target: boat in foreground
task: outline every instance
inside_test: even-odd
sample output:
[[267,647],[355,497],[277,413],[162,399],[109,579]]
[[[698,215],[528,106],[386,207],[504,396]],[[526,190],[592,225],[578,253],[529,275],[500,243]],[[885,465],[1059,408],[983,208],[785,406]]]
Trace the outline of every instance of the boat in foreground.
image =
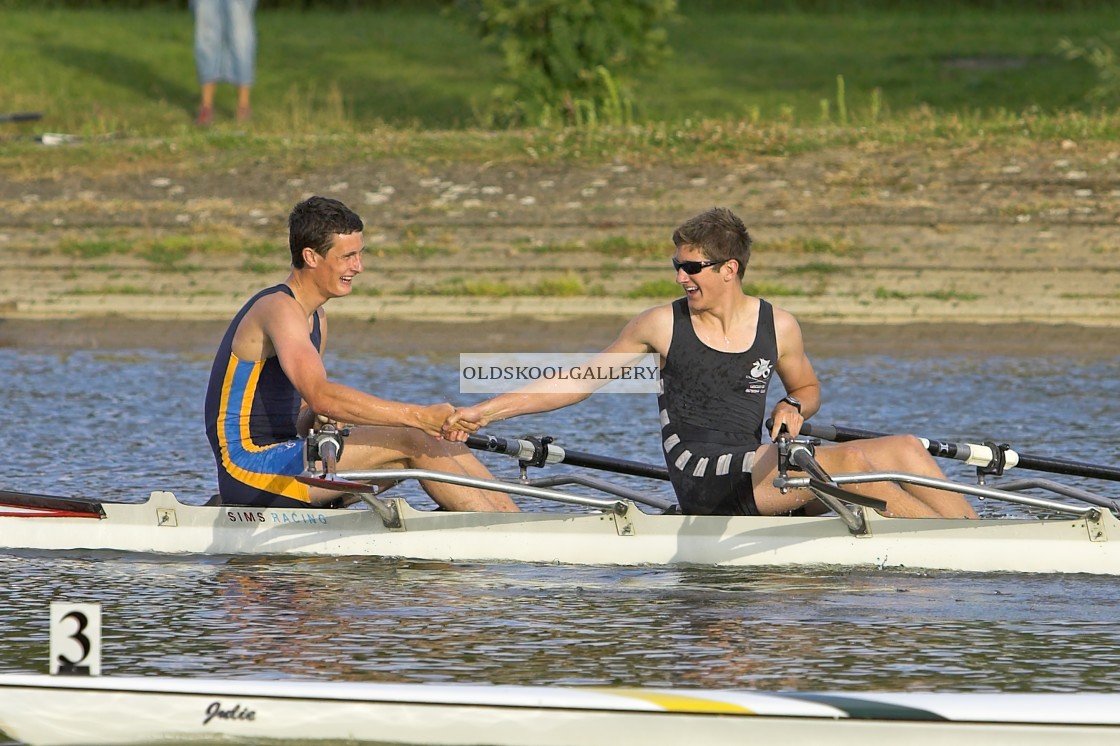
[[[106,550],[114,552],[190,555],[302,555],[369,556],[445,561],[558,563],[589,565],[837,566],[873,568],[912,568],[988,572],[1120,574],[1120,508],[1114,500],[1044,479],[1019,479],[996,488],[986,484],[970,485],[900,473],[828,475],[813,465],[810,447],[792,441],[779,478],[784,485],[808,487],[833,513],[816,517],[679,515],[666,510],[668,503],[620,486],[576,474],[528,480],[523,468],[565,458],[562,448],[541,449],[542,442],[490,440],[487,446],[518,457],[524,476],[519,482],[494,481],[424,470],[380,470],[365,472],[307,472],[305,482],[360,493],[369,510],[317,508],[258,508],[185,504],[169,492],[155,491],[142,503],[81,500],[0,491],[0,548],[7,550]],[[1043,514],[970,520],[886,518],[873,509],[879,502],[846,491],[848,484],[884,481],[915,483],[1011,503]],[[401,498],[384,499],[374,485],[410,479],[433,480],[479,487],[564,504],[567,509],[516,513],[464,513],[416,510]],[[615,461],[615,469],[654,473],[658,467]],[[606,498],[556,488],[571,484],[608,493]],[[1072,500],[1037,496],[1038,489]],[[809,476],[794,476],[798,468]]]
[[690,743],[721,744],[764,743],[776,738],[799,743],[858,744],[887,741],[910,744],[958,742],[994,744],[1052,744],[1070,738],[1081,744],[1116,743],[1120,736],[1120,694],[776,693],[712,690],[410,684],[26,675],[0,675],[0,731],[31,746],[85,744],[319,742],[351,743],[545,745],[641,743],[650,746]]

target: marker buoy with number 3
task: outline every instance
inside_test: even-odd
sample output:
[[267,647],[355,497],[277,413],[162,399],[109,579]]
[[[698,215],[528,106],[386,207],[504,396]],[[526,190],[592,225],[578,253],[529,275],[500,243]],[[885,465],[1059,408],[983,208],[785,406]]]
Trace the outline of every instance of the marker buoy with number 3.
[[101,651],[101,605],[94,603],[71,603],[53,602],[50,606],[50,674],[73,675],[100,675]]

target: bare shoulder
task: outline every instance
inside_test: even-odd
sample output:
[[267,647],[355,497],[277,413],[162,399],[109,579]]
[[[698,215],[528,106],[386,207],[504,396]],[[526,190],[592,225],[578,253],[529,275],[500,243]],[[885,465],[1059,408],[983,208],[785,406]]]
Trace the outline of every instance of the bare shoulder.
[[297,332],[300,326],[301,311],[298,303],[285,293],[273,293],[259,298],[246,313],[239,324],[233,340],[233,352],[242,359],[261,360],[274,355],[277,344],[282,344],[285,336]]
[[615,345],[623,345],[627,349],[635,349],[640,346],[645,351],[652,351],[664,354],[667,350],[672,337],[673,313],[671,304],[664,304],[647,309],[635,316],[623,329]]
[[788,311],[775,305],[776,306],[772,306],[774,322],[776,330],[780,333],[783,331],[794,331],[800,335],[800,327],[799,323],[794,315]]
[[671,302],[652,307],[641,312],[633,319],[631,323],[638,324],[644,327],[672,325],[673,311]]
[[262,327],[280,328],[284,326],[299,322],[302,315],[302,310],[298,302],[293,298],[285,293],[276,292],[264,296],[257,300],[246,315],[246,319],[252,318]]
[[793,314],[777,306],[773,306],[773,314],[776,338],[780,353],[804,349],[801,329],[799,323]]
[[320,347],[321,350],[326,348],[328,327],[327,322],[327,315],[324,307],[321,306],[315,311],[320,325],[320,334],[321,338]]

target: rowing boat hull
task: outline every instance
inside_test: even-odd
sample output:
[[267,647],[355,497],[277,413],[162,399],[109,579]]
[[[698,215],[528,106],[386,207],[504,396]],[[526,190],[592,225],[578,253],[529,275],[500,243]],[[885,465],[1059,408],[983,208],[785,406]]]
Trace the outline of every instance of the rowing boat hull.
[[1097,518],[952,520],[883,518],[867,511],[868,534],[857,536],[835,517],[746,517],[650,515],[632,506],[622,515],[608,512],[466,513],[415,510],[399,499],[395,501],[402,526],[388,529],[373,510],[269,509],[198,506],[181,503],[170,492],[153,492],[145,503],[97,503],[99,515],[37,509],[0,508],[0,545],[8,550],[108,550],[116,552],[168,554],[378,556],[447,561],[506,561],[540,563],[623,565],[803,566],[894,567],[986,572],[1081,573],[1120,575],[1120,521],[1105,511]]
[[946,743],[951,738],[971,743],[1029,745],[1076,738],[1078,745],[1116,743],[1120,733],[1120,694],[840,694],[762,693],[739,691],[586,688],[103,677],[0,675],[0,730],[32,746],[177,742],[208,743],[277,741],[423,744],[486,744],[526,746],[637,743],[652,746],[688,743],[723,744],[765,743],[777,738],[799,743],[862,744],[891,740],[908,744]]

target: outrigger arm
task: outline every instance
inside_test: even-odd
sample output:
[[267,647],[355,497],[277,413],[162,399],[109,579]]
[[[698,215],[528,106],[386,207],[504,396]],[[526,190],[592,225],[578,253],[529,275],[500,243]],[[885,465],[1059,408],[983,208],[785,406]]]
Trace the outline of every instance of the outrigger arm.
[[[629,501],[642,502],[665,510],[671,503],[595,479],[576,475],[565,475],[530,481],[526,476],[526,467],[545,463],[529,463],[520,457],[522,480],[516,484],[421,469],[382,469],[362,471],[337,471],[337,461],[341,454],[343,438],[349,435],[349,429],[327,424],[307,436],[305,472],[296,479],[307,485],[357,495],[377,513],[387,528],[402,528],[399,512],[394,503],[378,498],[379,487],[372,482],[383,481],[397,482],[409,479],[441,482],[532,497],[597,509],[623,517],[629,509]],[[622,500],[570,494],[547,488],[554,485],[575,483],[620,496]],[[510,442],[510,454],[519,457],[532,451],[533,445],[530,441]]]
[[[792,487],[804,487],[809,489],[824,505],[837,514],[854,535],[864,535],[868,533],[866,518],[862,510],[852,510],[848,504],[880,510],[887,509],[884,501],[855,494],[839,488],[835,481],[815,458],[814,447],[820,442],[793,438],[783,429],[776,441],[778,452],[778,474],[773,483],[784,494]],[[801,479],[790,479],[788,473],[791,467],[807,473],[808,477]]]

